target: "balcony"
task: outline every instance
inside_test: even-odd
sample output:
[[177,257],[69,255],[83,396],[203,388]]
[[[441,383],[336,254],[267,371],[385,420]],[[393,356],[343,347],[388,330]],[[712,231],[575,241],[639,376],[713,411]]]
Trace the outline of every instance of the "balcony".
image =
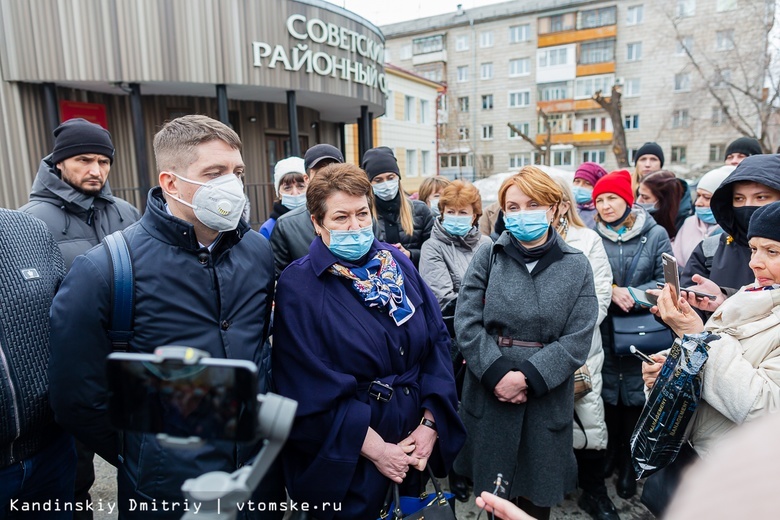
[[412,62],[414,66],[422,65],[432,63],[443,62],[447,63],[447,53],[445,49],[440,51],[432,52],[422,54],[414,55],[412,58]]
[[613,61],[607,62],[583,65],[577,65],[576,70],[576,77],[615,73],[615,62]]
[[598,110],[603,110],[597,102],[589,98],[585,99],[572,99],[549,101],[541,101],[537,102],[537,108],[542,110],[548,114],[564,112],[584,112]]
[[615,25],[601,27],[577,30],[572,30],[547,34],[540,34],[538,37],[538,48],[561,45],[586,41],[615,37],[617,32],[617,26]]
[[[560,133],[551,135],[551,144],[568,144],[584,146],[589,145],[606,145],[612,143],[612,132],[586,132],[582,133]],[[544,145],[545,136],[543,133],[536,136],[536,143],[540,145]]]

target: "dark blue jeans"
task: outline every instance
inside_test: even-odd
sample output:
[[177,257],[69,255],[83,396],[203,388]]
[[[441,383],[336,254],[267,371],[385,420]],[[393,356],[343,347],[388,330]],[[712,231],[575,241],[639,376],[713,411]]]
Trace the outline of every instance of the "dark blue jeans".
[[73,504],[76,460],[76,456],[73,438],[69,434],[63,434],[42,450],[34,455],[0,470],[0,520],[19,518],[34,519],[69,520],[73,517],[71,509]]

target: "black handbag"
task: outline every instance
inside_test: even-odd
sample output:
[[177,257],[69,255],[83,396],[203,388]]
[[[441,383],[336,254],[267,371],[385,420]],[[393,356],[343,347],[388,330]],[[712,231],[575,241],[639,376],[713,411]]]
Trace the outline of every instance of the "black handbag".
[[391,520],[457,520],[455,514],[453,505],[442,490],[429,465],[427,469],[435,490],[434,494],[424,494],[418,497],[401,497],[397,483],[392,483],[388,491],[386,499],[379,516],[380,520],[385,520],[389,516]]
[[672,463],[649,476],[644,483],[641,501],[654,516],[662,517],[680,483],[682,475],[687,468],[699,459],[698,455],[687,441],[682,446],[676,458]]

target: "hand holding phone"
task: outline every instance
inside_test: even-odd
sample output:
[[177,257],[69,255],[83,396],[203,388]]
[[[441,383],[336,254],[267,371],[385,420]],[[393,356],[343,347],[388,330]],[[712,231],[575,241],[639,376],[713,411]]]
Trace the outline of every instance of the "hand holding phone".
[[670,286],[673,300],[675,308],[680,309],[679,299],[680,295],[679,268],[675,257],[666,253],[662,253],[662,259],[665,283]]
[[630,352],[637,357],[647,364],[653,365],[657,363],[651,357],[644,353],[640,351],[632,344],[629,348]]
[[628,289],[629,293],[637,304],[643,307],[650,308],[657,305],[657,296],[636,288],[630,287]]

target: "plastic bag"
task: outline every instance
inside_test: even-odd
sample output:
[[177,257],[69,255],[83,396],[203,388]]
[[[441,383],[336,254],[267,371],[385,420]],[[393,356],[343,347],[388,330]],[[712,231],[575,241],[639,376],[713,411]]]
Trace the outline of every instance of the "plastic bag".
[[686,336],[685,342],[675,341],[640,416],[630,441],[632,462],[638,478],[646,477],[665,467],[674,461],[685,439],[685,433],[699,402],[701,394],[701,370],[708,357],[708,347],[704,340]]

